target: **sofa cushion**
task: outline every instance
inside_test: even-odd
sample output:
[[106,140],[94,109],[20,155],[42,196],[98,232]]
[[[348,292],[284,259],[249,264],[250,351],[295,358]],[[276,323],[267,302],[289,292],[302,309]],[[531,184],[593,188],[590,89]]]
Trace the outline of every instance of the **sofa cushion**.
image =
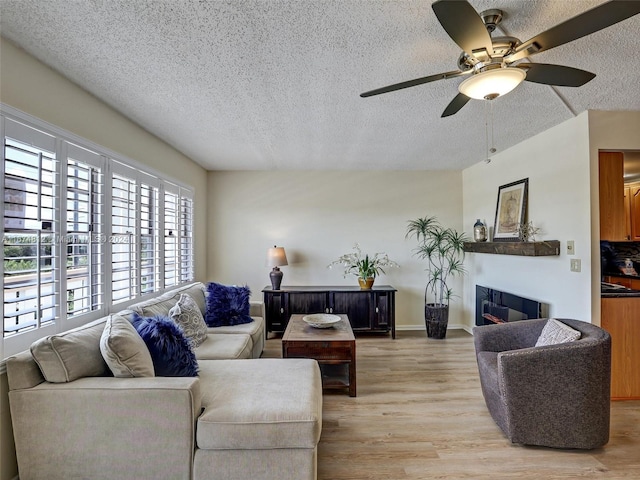
[[163,295],[140,302],[131,306],[130,309],[137,313],[143,317],[164,316],[164,317],[168,316],[171,308],[176,304],[179,297],[168,296],[164,293]]
[[156,376],[198,376],[198,363],[192,350],[190,341],[184,336],[180,327],[167,317],[144,317],[134,314],[133,325],[142,338],[148,349],[152,359]]
[[207,326],[200,310],[194,299],[189,294],[180,294],[178,301],[169,312],[169,317],[182,328],[185,336],[190,339],[194,348],[199,346],[205,340],[207,333]]
[[541,346],[553,345],[570,342],[577,340],[581,337],[581,332],[576,330],[561,322],[555,319],[551,318],[546,323],[535,345],[536,347]]
[[71,330],[40,339],[33,343],[30,350],[44,377],[48,382],[57,383],[70,382],[82,377],[103,376],[108,373],[108,368],[100,351],[100,339],[104,328],[105,320],[103,318]]
[[252,358],[252,341],[250,335],[238,333],[234,335],[226,335],[208,334],[204,342],[198,347],[194,349],[195,356],[199,360],[238,359],[243,359]]
[[100,349],[104,359],[115,377],[120,378],[143,377],[154,377],[154,365],[147,346],[131,323],[125,318],[117,314],[108,317],[100,342]]
[[252,317],[253,322],[238,325],[214,327],[208,328],[208,334],[246,334],[250,336],[253,344],[252,349],[253,350],[252,357],[255,358],[259,358],[264,350],[265,336],[265,332],[264,317]]
[[322,413],[322,386],[317,361],[309,359],[249,359],[236,360],[201,361],[200,379],[204,411],[198,420],[197,433],[197,445],[199,449],[240,449],[315,448],[320,438]]
[[233,325],[248,323],[252,321],[250,314],[250,297],[251,293],[248,287],[228,286],[212,282],[207,284],[206,304],[205,321],[208,326],[213,327]]

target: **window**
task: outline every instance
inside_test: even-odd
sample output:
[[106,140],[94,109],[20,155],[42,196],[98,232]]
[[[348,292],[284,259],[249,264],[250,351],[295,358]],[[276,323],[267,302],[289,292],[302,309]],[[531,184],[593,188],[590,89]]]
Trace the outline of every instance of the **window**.
[[56,320],[56,287],[58,274],[55,236],[59,229],[56,220],[57,166],[54,138],[41,132],[25,130],[22,125],[7,121],[3,160],[4,180],[3,225],[4,229],[3,256],[4,336],[11,336],[25,330],[35,329]]
[[0,358],[26,348],[37,338],[73,327],[107,314],[145,295],[194,279],[193,236],[193,203],[191,190],[102,152],[100,147],[33,119],[2,112],[0,126],[4,141],[2,160],[3,180],[0,184],[2,199],[0,214],[3,220],[3,247],[0,258],[3,264],[2,287],[3,342]]

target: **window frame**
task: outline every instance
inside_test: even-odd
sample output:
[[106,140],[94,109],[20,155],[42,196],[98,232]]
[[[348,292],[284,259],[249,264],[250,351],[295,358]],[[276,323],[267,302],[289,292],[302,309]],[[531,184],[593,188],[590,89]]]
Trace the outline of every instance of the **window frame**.
[[[0,135],[3,141],[1,168],[4,177],[5,165],[6,120],[16,123],[39,134],[54,138],[55,144],[56,175],[55,182],[57,191],[53,227],[59,238],[67,238],[67,176],[70,160],[75,160],[100,170],[102,195],[101,210],[97,216],[102,243],[101,254],[102,269],[99,275],[101,285],[102,305],[94,310],[67,317],[67,245],[59,240],[55,255],[58,271],[58,276],[55,284],[56,308],[53,322],[5,337],[4,324],[5,303],[4,298],[4,273],[0,278],[0,285],[3,291],[2,313],[3,331],[0,341],[0,360],[26,349],[37,339],[74,328],[123,309],[146,298],[194,281],[193,261],[188,279],[179,271],[177,275],[177,282],[169,287],[164,284],[165,269],[164,248],[164,193],[166,185],[172,191],[178,190],[177,207],[181,206],[183,196],[192,203],[190,225],[194,225],[193,210],[193,188],[147,166],[7,105],[0,103]],[[157,195],[156,211],[149,213],[156,216],[154,231],[157,240],[153,240],[156,250],[153,261],[159,270],[155,274],[154,288],[147,293],[141,293],[143,271],[141,225],[143,215],[139,208],[135,218],[137,258],[137,273],[136,288],[129,299],[113,304],[111,270],[112,248],[112,229],[110,212],[112,207],[112,183],[113,173],[131,173],[136,183],[136,199],[140,203],[143,184]],[[86,163],[84,158],[75,158],[69,151],[85,150],[95,157]],[[0,216],[4,219],[4,181],[0,185],[0,197],[3,201],[0,205]],[[182,214],[179,207],[176,215],[179,233],[181,231],[180,218]],[[194,232],[191,230],[191,259],[194,251]],[[4,263],[4,247],[0,252],[0,261]],[[177,267],[181,268],[181,258],[179,254]],[[3,221],[2,237],[4,242],[5,229]],[[180,237],[175,245],[180,248]]]

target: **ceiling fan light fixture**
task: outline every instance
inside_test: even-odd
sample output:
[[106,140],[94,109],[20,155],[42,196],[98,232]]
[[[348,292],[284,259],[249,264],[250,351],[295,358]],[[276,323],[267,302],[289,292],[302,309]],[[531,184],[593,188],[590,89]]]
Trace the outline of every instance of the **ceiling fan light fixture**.
[[487,70],[474,74],[462,82],[458,87],[460,92],[470,98],[483,100],[484,99],[490,100],[510,92],[522,82],[526,78],[526,73],[523,69],[506,67]]

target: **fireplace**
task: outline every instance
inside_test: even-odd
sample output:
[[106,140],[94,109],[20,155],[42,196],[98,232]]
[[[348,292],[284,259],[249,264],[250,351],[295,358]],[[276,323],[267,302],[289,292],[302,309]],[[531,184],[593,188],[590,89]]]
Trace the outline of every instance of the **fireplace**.
[[548,306],[543,303],[506,292],[501,291],[487,287],[476,285],[476,325],[486,325],[496,323],[503,323],[521,320],[540,318],[544,318],[548,316]]

